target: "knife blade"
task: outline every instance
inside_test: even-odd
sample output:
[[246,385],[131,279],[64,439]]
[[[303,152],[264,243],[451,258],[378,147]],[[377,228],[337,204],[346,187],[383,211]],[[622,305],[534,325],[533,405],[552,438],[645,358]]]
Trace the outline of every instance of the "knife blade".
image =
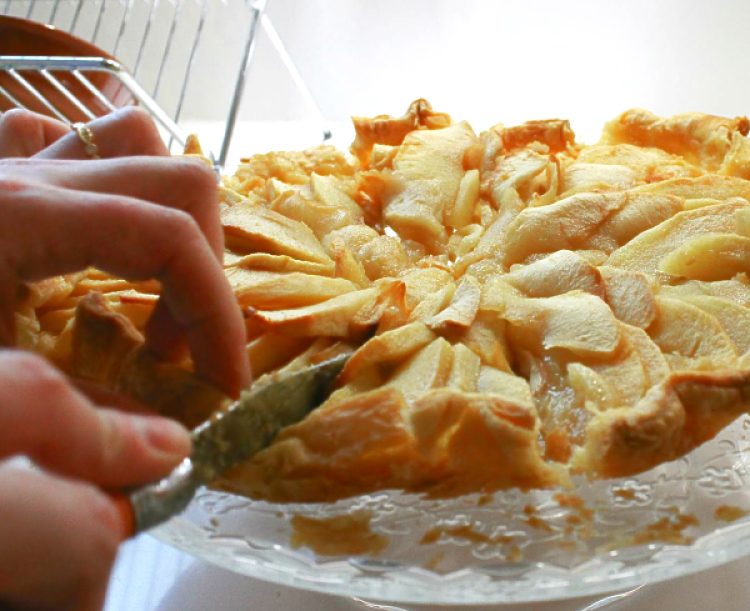
[[233,466],[249,458],[269,445],[283,428],[299,421],[325,400],[331,383],[341,370],[349,358],[347,354],[284,376],[242,393],[241,397],[226,410],[218,412],[192,432],[193,453],[163,479],[122,494],[112,495],[125,519],[131,536],[157,526],[183,511],[189,504],[198,489]]

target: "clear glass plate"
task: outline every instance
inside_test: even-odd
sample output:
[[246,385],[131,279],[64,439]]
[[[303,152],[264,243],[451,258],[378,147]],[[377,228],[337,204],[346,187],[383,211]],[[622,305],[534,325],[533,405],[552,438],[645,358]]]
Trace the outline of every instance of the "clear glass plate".
[[[490,499],[476,495],[438,501],[396,491],[362,496],[331,504],[276,505],[209,490],[202,491],[184,515],[153,532],[159,539],[209,562],[241,574],[304,589],[379,600],[432,604],[474,604],[530,602],[585,596],[623,590],[704,570],[750,554],[750,515],[730,523],[722,519],[722,512],[750,509],[750,418],[742,417],[713,440],[686,457],[633,478],[594,482],[579,481],[576,494],[582,499],[585,509],[559,502],[559,491],[500,492]],[[306,548],[292,549],[290,517],[296,514],[318,518],[338,516],[358,510],[370,511],[372,531],[388,537],[388,547],[376,557],[321,557]],[[425,533],[437,527],[444,531],[433,543],[421,543]]]

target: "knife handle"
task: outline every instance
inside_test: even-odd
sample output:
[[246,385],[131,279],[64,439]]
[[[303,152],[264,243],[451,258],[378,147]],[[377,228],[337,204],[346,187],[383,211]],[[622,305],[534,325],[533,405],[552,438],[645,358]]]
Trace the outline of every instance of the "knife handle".
[[110,499],[116,506],[123,525],[124,535],[124,539],[129,539],[137,534],[136,518],[133,506],[129,497],[120,493],[109,493]]

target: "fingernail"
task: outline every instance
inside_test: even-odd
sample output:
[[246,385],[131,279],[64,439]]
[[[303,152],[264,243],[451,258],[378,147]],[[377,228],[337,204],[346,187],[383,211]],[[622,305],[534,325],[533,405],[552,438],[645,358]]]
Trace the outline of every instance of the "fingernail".
[[191,451],[191,441],[189,433],[182,425],[175,421],[166,418],[156,417],[143,417],[139,418],[143,431],[145,437],[150,446],[154,449],[164,453],[183,456],[188,456]]

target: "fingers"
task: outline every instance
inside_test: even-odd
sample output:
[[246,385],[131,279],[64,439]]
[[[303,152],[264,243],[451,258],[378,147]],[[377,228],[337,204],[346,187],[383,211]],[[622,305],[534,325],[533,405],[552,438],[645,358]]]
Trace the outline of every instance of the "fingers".
[[15,178],[33,180],[43,177],[44,183],[70,189],[99,193],[122,195],[148,201],[188,212],[197,222],[218,258],[223,257],[224,241],[219,211],[217,182],[212,168],[200,159],[185,157],[133,157],[85,164],[69,161],[29,161],[5,162]]
[[[175,158],[133,157],[92,164],[84,164],[68,161],[41,161],[12,163],[14,177],[33,179],[43,171],[45,183],[78,190],[124,195],[182,210],[190,214],[197,222],[218,260],[222,260],[224,249],[224,240],[219,211],[216,178],[210,166],[201,160],[193,158]],[[165,303],[160,301],[147,328],[147,337],[150,349],[159,357],[166,360],[177,358],[183,354],[184,337]]]
[[[92,121],[87,124],[92,133],[94,143],[97,145],[99,154],[103,159],[143,155],[148,156],[163,156],[169,154],[156,126],[148,113],[137,107],[126,107]],[[36,155],[39,159],[88,159],[84,146],[76,132],[71,131],[53,144]]]
[[0,114],[0,158],[30,157],[38,153],[69,133],[72,129],[63,122],[22,109],[13,109]]
[[[0,114],[0,158],[27,157],[35,156],[45,159],[88,159],[84,146],[76,132],[63,122],[22,109],[13,109]],[[155,124],[147,112],[137,107],[127,107],[87,123],[102,158],[111,158],[143,155],[148,156],[164,156],[170,154]]]
[[[184,212],[128,198],[60,189],[44,185],[20,183],[7,180],[0,184],[0,243],[6,263],[19,280],[29,281],[94,266],[128,279],[159,278],[163,285],[163,295],[176,322],[185,332],[198,375],[215,384],[234,397],[250,382],[251,374],[245,347],[245,331],[243,318],[222,268],[193,218]],[[28,231],[18,231],[24,227],[33,228]]]
[[0,609],[8,604],[15,608],[52,609],[59,611],[100,611],[104,603],[109,574],[119,545],[124,536],[120,515],[106,495],[89,485],[65,480],[40,473],[0,465],[0,564]]
[[[23,453],[48,470],[108,487],[124,487],[150,481],[162,476],[190,452],[190,440],[186,431],[176,423],[153,416],[135,416],[95,407],[54,368],[40,357],[20,351],[0,350],[0,458]],[[79,611],[99,611],[104,603],[109,573],[119,544],[127,534],[121,513],[109,498],[91,485],[26,470],[12,469],[0,462],[0,608],[5,608],[4,603],[25,608]]]
[[41,466],[61,474],[89,481],[105,487],[124,487],[155,480],[164,475],[191,452],[191,444],[188,432],[178,423],[156,416],[133,415],[107,409],[98,409],[50,364],[38,356],[18,350],[2,350],[0,354],[0,459],[23,453]]

